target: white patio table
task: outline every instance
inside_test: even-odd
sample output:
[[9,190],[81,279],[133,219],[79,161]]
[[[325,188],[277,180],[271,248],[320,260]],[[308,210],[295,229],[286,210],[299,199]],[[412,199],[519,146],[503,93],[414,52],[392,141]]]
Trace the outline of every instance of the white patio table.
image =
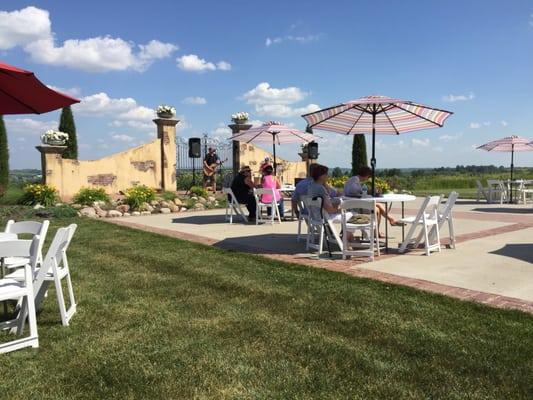
[[[381,196],[372,197],[372,196],[362,198],[361,200],[374,201],[385,204],[385,250],[387,253],[389,249],[388,240],[388,216],[389,210],[393,203],[401,202],[401,217],[404,218],[405,216],[405,202],[410,202],[416,200],[416,198],[414,195],[404,194],[398,194],[392,193],[390,194],[385,194]],[[402,243],[405,238],[405,229],[402,225]]]
[[[295,190],[295,186],[293,185],[282,185],[280,189],[279,189],[282,194],[283,197],[286,198],[291,198]],[[295,218],[294,211],[291,205],[291,220],[294,220]]]

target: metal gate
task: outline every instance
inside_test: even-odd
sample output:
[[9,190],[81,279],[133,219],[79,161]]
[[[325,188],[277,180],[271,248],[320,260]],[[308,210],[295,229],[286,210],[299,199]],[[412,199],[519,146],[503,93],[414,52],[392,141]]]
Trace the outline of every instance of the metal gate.
[[189,157],[189,151],[188,138],[176,137],[177,153],[177,158],[176,163],[177,169],[176,173],[177,179],[177,190],[185,190],[194,184],[198,185],[202,185],[203,171],[202,173],[203,160],[210,147],[216,148],[218,156],[222,163],[217,172],[217,181],[221,185],[231,177],[232,173],[232,165],[233,157],[232,142],[227,140],[221,139],[217,137],[210,137],[205,133],[201,139],[201,157],[195,159]]

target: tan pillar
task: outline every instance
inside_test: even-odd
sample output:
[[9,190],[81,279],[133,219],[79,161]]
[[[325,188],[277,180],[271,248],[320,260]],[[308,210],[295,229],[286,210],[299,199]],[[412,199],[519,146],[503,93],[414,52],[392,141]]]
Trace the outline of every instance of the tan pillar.
[[42,183],[45,184],[50,185],[58,189],[61,198],[63,192],[62,183],[62,154],[67,148],[67,146],[49,145],[45,145],[43,144],[35,147],[41,154]]
[[[240,163],[240,142],[233,140],[233,151],[232,155],[233,159],[233,175],[236,175],[241,168]],[[253,126],[250,124],[231,124],[227,126],[231,129],[233,136],[239,132],[247,130]]]
[[160,140],[161,148],[161,158],[159,162],[161,163],[161,172],[160,189],[167,191],[176,191],[176,167],[177,159],[176,136],[176,126],[179,122],[179,120],[173,119],[157,118],[152,121],[157,125],[157,136]]

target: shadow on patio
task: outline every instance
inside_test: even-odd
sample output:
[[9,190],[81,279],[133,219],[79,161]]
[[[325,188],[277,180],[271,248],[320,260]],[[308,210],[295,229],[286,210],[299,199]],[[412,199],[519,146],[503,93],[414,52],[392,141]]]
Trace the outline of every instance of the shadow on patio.
[[531,263],[533,264],[533,244],[521,243],[516,244],[507,244],[501,248],[490,252],[491,254],[495,254],[503,256],[510,257],[520,260]]
[[516,214],[520,214],[533,215],[533,207],[531,208],[523,208],[515,207],[517,208],[507,207],[493,207],[489,208],[489,207],[485,208],[478,207],[471,210],[476,212],[493,213],[501,213]]

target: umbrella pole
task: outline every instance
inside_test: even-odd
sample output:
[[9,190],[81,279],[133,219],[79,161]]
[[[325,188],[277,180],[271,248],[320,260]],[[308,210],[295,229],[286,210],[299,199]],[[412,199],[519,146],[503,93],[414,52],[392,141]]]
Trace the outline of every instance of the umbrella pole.
[[277,177],[277,167],[276,152],[275,139],[275,135],[272,135],[273,139],[273,150],[274,166],[273,164],[274,170],[274,176]]
[[511,159],[511,175],[509,187],[510,191],[510,200],[509,200],[512,205],[513,201],[513,182],[514,162],[514,144],[512,144]]
[[375,111],[372,115],[372,156],[371,160],[372,176],[372,195],[374,198],[376,194],[375,191],[375,168],[376,164],[375,151],[375,134],[376,134],[375,130],[376,116]]

